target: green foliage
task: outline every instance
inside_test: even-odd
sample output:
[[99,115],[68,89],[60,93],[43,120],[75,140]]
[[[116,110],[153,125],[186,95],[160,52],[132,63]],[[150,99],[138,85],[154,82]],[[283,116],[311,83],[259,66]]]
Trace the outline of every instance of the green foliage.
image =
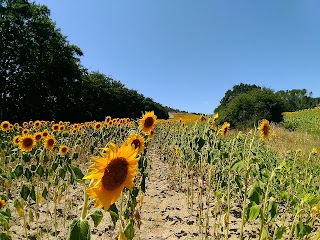
[[278,122],[282,121],[282,113],[285,109],[284,105],[284,101],[276,94],[272,90],[268,89],[255,89],[245,93],[238,95],[231,100],[225,107],[220,110],[219,114],[218,125],[226,121],[230,123],[232,126],[241,127],[250,127],[262,119],[267,119],[271,121]]
[[127,89],[123,84],[97,72],[88,73],[86,69],[81,65],[79,57],[83,55],[80,48],[69,43],[65,37],[50,18],[50,11],[46,6],[33,3],[23,0],[0,0],[0,7],[0,119],[5,119],[14,122],[21,122],[27,119],[34,120],[45,120],[49,119],[76,122],[82,122],[96,120],[102,120],[108,115],[121,118],[125,117],[136,118],[141,117],[142,112],[154,110],[158,118],[167,119],[170,108],[161,105],[133,90]]

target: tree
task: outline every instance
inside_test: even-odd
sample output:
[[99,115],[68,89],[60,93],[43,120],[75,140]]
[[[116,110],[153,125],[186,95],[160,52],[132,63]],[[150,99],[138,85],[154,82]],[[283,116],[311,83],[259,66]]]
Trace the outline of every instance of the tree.
[[220,104],[214,111],[215,112],[220,112],[222,108],[223,108],[233,99],[237,96],[241,94],[246,93],[254,89],[260,89],[262,88],[256,85],[253,85],[241,83],[238,85],[233,86],[232,90],[228,90],[225,94],[223,98],[221,99]]
[[49,17],[50,12],[48,8],[34,3],[30,3],[26,0],[0,0],[0,107],[0,118],[15,121],[21,121],[27,119],[46,119],[73,120],[69,117],[77,118],[77,94],[75,90],[79,88],[81,77],[85,70],[81,67],[79,58],[82,54],[81,50],[75,45],[71,45],[55,26],[55,24]]
[[270,121],[278,122],[282,121],[282,113],[285,108],[284,101],[273,91],[269,89],[254,89],[248,92],[238,95],[231,100],[219,113],[219,119],[218,123],[220,124],[225,121],[229,122],[232,126],[237,127],[250,127],[258,123],[259,120],[266,119]]

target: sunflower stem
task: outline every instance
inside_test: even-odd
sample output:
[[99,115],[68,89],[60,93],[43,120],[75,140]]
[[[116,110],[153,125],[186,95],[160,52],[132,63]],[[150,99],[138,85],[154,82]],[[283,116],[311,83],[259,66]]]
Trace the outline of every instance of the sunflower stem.
[[87,216],[86,213],[87,213],[88,203],[88,198],[89,198],[85,190],[84,192],[84,201],[82,210],[81,219],[81,220],[85,220]]

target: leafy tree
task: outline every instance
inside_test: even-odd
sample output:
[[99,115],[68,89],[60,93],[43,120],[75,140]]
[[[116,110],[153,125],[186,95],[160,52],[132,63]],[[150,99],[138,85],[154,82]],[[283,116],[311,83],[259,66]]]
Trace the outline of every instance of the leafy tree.
[[245,93],[238,95],[231,100],[219,113],[219,119],[218,123],[220,124],[225,121],[229,122],[232,126],[237,127],[250,127],[257,123],[259,120],[266,119],[276,122],[280,122],[282,119],[282,112],[284,111],[285,107],[283,99],[273,91],[269,89],[259,89],[257,88]]
[[254,89],[260,89],[262,88],[256,85],[253,85],[241,83],[238,85],[233,86],[232,90],[228,90],[225,94],[223,98],[221,99],[220,104],[215,110],[214,112],[220,112],[222,108],[223,108],[233,99],[237,96],[241,94],[246,93]]
[[71,120],[70,116],[77,117],[72,113],[76,113],[77,106],[75,89],[77,89],[82,75],[85,70],[81,67],[79,58],[82,54],[81,50],[75,45],[71,45],[55,26],[55,24],[49,17],[50,12],[48,8],[34,3],[30,3],[26,0],[0,0],[0,107],[0,118],[15,121],[21,121],[27,119],[50,119],[54,118],[62,120]]

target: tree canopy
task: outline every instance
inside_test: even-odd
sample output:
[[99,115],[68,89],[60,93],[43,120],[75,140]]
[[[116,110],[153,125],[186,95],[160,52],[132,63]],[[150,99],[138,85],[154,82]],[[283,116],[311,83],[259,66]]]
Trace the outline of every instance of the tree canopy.
[[69,43],[66,37],[60,31],[49,17],[50,11],[46,6],[33,3],[26,0],[0,0],[0,118],[17,122],[30,119],[51,120],[66,120],[74,122],[102,119],[108,115],[115,117],[127,117],[136,118],[141,116],[141,112],[154,110],[159,118],[168,118],[168,108],[155,102],[150,98],[146,98],[134,90],[129,90],[120,82],[112,79],[98,72],[88,73],[86,69],[81,65],[79,57],[83,55],[79,47]]

